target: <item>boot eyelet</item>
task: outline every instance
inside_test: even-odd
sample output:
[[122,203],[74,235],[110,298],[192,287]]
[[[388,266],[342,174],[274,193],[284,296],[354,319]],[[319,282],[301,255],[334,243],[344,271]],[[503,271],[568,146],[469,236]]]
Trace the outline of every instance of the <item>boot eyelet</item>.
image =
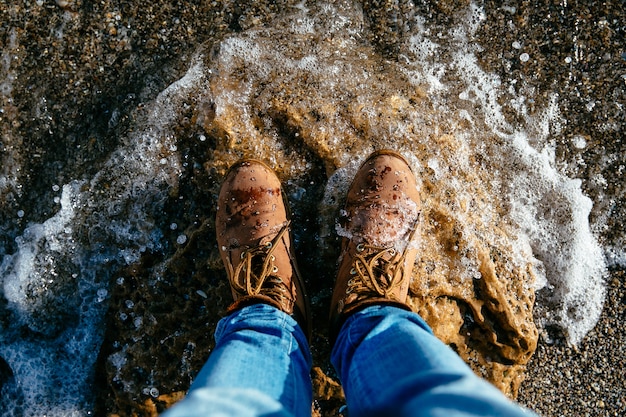
[[272,248],[273,245],[271,241],[270,241],[266,243],[265,246],[268,249]]
[[352,275],[356,275],[357,273],[356,269],[354,268],[353,267],[350,271],[351,276]]
[[244,259],[246,254],[246,252],[242,252],[240,255],[240,259]]
[[363,243],[359,243],[356,248],[356,249],[358,252],[362,252],[365,248]]
[[271,261],[275,261],[276,259],[274,255],[271,255],[270,258]]
[[273,266],[272,270],[274,273],[278,272],[278,268],[277,266]]
[[395,248],[391,248],[389,249],[389,253],[391,256],[395,256],[396,254],[397,253]]

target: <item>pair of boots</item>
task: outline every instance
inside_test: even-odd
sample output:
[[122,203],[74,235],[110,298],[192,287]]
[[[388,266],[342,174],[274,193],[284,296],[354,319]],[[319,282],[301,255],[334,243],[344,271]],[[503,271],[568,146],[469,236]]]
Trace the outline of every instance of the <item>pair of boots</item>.
[[[420,201],[416,180],[406,160],[400,155],[392,151],[383,150],[373,153],[359,169],[348,192],[344,215],[341,219],[343,240],[337,276],[330,307],[330,328],[331,340],[335,338],[346,318],[351,314],[365,307],[376,304],[396,305],[407,310],[406,300],[417,249],[413,243],[418,225]],[[244,160],[231,167],[220,191],[216,219],[217,240],[221,256],[226,268],[234,300],[229,312],[258,302],[272,305],[295,318],[310,339],[312,326],[309,301],[302,277],[298,270],[291,238],[288,204],[279,180],[271,169],[261,162],[254,160]]]

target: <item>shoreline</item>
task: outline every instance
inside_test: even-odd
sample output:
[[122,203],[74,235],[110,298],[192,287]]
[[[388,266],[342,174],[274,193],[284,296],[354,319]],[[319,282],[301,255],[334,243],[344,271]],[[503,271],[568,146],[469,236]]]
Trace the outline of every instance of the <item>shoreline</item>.
[[[31,224],[43,223],[61,209],[59,191],[64,184],[93,177],[116,149],[127,131],[138,128],[132,119],[166,87],[183,76],[200,47],[207,49],[227,36],[259,26],[270,25],[290,8],[306,5],[299,0],[280,2],[219,2],[145,5],[132,0],[91,3],[76,1],[3,5],[0,9],[0,41],[5,42],[0,70],[0,205],[0,255],[12,256],[17,250],[16,241]],[[626,13],[621,0],[568,2],[545,0],[502,2],[487,0],[480,4],[486,15],[470,44],[480,49],[480,66],[525,100],[531,115],[555,94],[563,121],[562,133],[550,137],[558,170],[569,178],[581,178],[584,194],[594,201],[589,223],[604,247],[623,248],[620,242],[626,234],[626,196],[623,172],[626,150],[622,137],[626,127],[626,25]],[[197,169],[201,174],[181,186],[182,196],[167,215],[177,222],[165,221],[163,244],[175,248],[179,279],[168,288],[146,285],[144,281],[158,260],[149,250],[144,263],[129,265],[125,286],[114,284],[122,272],[113,271],[110,280],[102,299],[111,313],[111,346],[130,345],[117,359],[132,358],[132,377],[125,381],[107,361],[104,342],[95,383],[112,386],[98,393],[118,409],[96,410],[104,413],[135,411],[153,398],[145,394],[148,366],[161,367],[163,379],[182,392],[212,346],[212,334],[200,334],[194,339],[173,336],[163,324],[170,321],[176,332],[191,334],[214,327],[227,303],[229,291],[210,270],[222,267],[208,255],[213,244],[212,226],[193,228],[199,216],[212,210],[209,184],[219,176]],[[556,338],[550,345],[541,337],[519,390],[518,402],[545,416],[612,416],[626,414],[626,305],[626,274],[624,266],[611,268],[607,276],[607,295],[599,322],[575,348]],[[433,0],[421,3],[399,0],[387,8],[380,1],[356,2],[365,9],[363,43],[374,45],[376,53],[393,61],[409,30],[412,13],[424,17],[427,26],[443,30],[455,26],[459,10],[469,8],[470,1]],[[47,335],[28,336],[47,348],[79,312],[73,303],[74,283],[71,279],[63,286],[42,291],[62,314],[40,318]],[[201,161],[218,146],[204,136],[186,150],[194,161]],[[15,323],[12,308],[0,292],[0,323],[16,334],[29,329],[10,328]],[[300,185],[318,184],[313,191],[321,198],[327,167],[321,165]],[[189,323],[179,323],[170,306],[160,306],[165,293],[178,304],[180,316],[193,317]],[[144,341],[132,331],[144,316],[151,328]],[[197,245],[196,250],[176,249],[177,238],[186,232],[187,246]],[[146,353],[156,345],[163,350],[161,363]],[[194,134],[194,122],[180,126],[180,135]],[[13,373],[0,368],[0,387]],[[206,303],[206,281],[215,287]],[[58,269],[69,268],[71,259],[61,259]],[[317,214],[312,204],[308,209],[305,219]],[[201,293],[187,294],[186,288],[203,288]],[[194,202],[199,183],[205,192]],[[185,370],[176,362],[186,354]],[[314,355],[329,355],[324,345]],[[305,226],[313,231],[318,225],[312,220]],[[183,155],[183,148],[166,155]],[[395,18],[400,23],[393,27],[387,24]],[[69,308],[61,300],[70,296]],[[72,385],[69,396],[77,396]]]
[[568,346],[560,340],[552,345],[547,345],[541,337],[537,349],[528,366],[525,380],[521,386],[517,401],[545,417],[570,416],[622,416],[626,408],[626,396],[624,390],[624,382],[626,378],[626,327],[622,321],[626,316],[626,272],[624,268],[615,268],[608,273],[607,297],[600,320],[593,330],[589,332],[578,347]]

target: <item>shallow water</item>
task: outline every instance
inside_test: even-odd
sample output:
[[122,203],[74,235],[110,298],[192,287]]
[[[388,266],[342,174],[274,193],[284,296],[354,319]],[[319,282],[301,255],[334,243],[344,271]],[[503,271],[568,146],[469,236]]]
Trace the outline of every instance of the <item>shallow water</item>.
[[[388,9],[369,2],[340,1],[245,7],[237,11],[229,3],[216,6],[228,28],[208,19],[212,34],[186,47],[183,57],[175,57],[184,37],[173,16],[158,38],[168,65],[114,88],[115,98],[89,109],[79,110],[81,100],[24,79],[47,77],[29,73],[18,64],[28,61],[29,28],[9,25],[28,8],[2,4],[9,24],[4,24],[1,82],[3,130],[0,177],[0,273],[1,287],[0,382],[3,415],[83,415],[99,407],[122,414],[154,411],[149,399],[174,391],[184,391],[211,347],[210,332],[229,301],[213,233],[214,208],[219,182],[227,167],[243,156],[267,161],[283,180],[293,208],[296,244],[312,288],[315,313],[325,317],[338,247],[336,221],[348,183],[362,160],[375,149],[390,148],[404,153],[418,175],[423,202],[420,260],[416,263],[410,301],[442,338],[456,346],[460,354],[508,394],[515,395],[540,333],[546,341],[561,337],[576,345],[597,322],[604,302],[606,265],[624,267],[623,230],[617,228],[624,156],[620,145],[598,152],[605,135],[619,137],[624,120],[600,121],[589,128],[569,111],[573,101],[558,94],[566,87],[541,88],[523,66],[539,66],[534,48],[517,40],[499,51],[484,38],[495,12],[474,2],[452,12],[444,2],[418,6],[397,1]],[[70,37],[85,29],[91,12],[79,3],[45,8],[37,3],[29,12],[58,16],[48,49],[72,49]],[[133,36],[132,7],[121,4],[102,15],[109,38],[107,69],[137,53],[124,47]],[[326,370],[325,324],[316,322],[316,363]],[[97,86],[97,77],[82,77],[78,71],[66,85],[80,97],[85,78]],[[520,13],[513,4],[498,9],[498,15],[520,25]],[[575,40],[569,67],[584,59],[583,43]],[[62,112],[78,118],[85,112],[93,123],[56,120]],[[496,54],[511,74],[492,64]],[[591,113],[597,100],[584,106]]]

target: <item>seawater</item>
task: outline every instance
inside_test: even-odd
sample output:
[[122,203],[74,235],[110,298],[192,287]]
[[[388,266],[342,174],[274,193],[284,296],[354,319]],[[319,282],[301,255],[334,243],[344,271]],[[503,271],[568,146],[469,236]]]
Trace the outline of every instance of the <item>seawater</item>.
[[[60,210],[43,222],[30,224],[15,239],[15,250],[0,252],[0,280],[5,320],[0,337],[1,415],[75,416],[88,414],[92,408],[94,366],[103,336],[103,320],[111,287],[118,278],[113,271],[137,262],[144,253],[162,251],[163,227],[156,221],[172,189],[176,189],[188,164],[221,170],[242,156],[255,156],[277,166],[283,176],[303,176],[311,169],[310,153],[323,163],[329,178],[320,205],[320,246],[332,234],[341,195],[361,161],[374,149],[388,147],[404,153],[423,180],[436,184],[453,197],[445,203],[468,233],[488,242],[494,235],[489,234],[490,226],[504,224],[510,232],[509,256],[514,266],[530,262],[537,280],[529,284],[537,294],[536,317],[540,328],[559,326],[572,344],[578,344],[598,320],[605,295],[605,256],[594,232],[602,226],[588,224],[593,202],[581,191],[581,180],[566,177],[556,167],[554,140],[558,136],[566,117],[559,112],[559,97],[554,93],[544,108],[531,112],[528,103],[533,99],[479,66],[478,58],[484,47],[475,42],[474,35],[486,17],[475,3],[466,8],[464,22],[448,28],[436,27],[419,15],[405,16],[407,27],[400,38],[398,61],[387,60],[365,41],[367,25],[359,5],[348,2],[306,4],[287,12],[270,27],[253,28],[226,38],[212,50],[200,46],[185,75],[160,93],[157,98],[136,111],[134,125],[96,175],[57,186]],[[211,159],[193,161],[179,150],[177,133],[191,111],[195,123],[217,140]],[[19,188],[19,167],[9,154],[3,161],[0,196]],[[466,279],[479,279],[471,253],[460,274]],[[623,248],[611,248],[612,259],[623,263]],[[10,76],[6,78],[4,94],[11,94]],[[184,141],[206,141],[203,134]],[[155,268],[150,279],[159,279],[159,268]],[[473,191],[480,187],[480,202]]]

